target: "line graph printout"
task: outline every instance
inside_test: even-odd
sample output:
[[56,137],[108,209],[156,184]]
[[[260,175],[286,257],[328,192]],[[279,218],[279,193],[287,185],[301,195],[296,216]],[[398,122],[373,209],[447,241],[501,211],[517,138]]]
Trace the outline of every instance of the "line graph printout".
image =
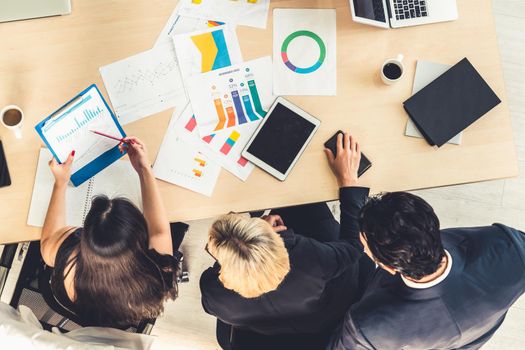
[[251,137],[259,123],[251,123],[217,132],[203,137],[199,136],[197,122],[190,104],[188,105],[181,114],[175,112],[172,118],[177,122],[170,123],[169,128],[175,129],[179,138],[193,147],[213,161],[243,181],[246,180],[253,170],[254,166],[241,156],[241,152]]
[[184,80],[193,75],[219,69],[233,65],[242,63],[243,59],[235,30],[228,25],[221,26],[201,31],[176,35],[173,38],[174,45],[182,76]]
[[140,119],[173,107],[182,108],[186,105],[187,99],[180,74],[173,46],[169,43],[121,60],[100,68],[100,72],[116,114],[121,124],[127,124]]
[[119,142],[108,138],[102,137],[91,132],[90,130],[95,130],[112,135],[124,137],[117,126],[105,104],[95,88],[91,88],[88,92],[72,102],[60,111],[42,127],[42,132],[49,144],[56,154],[60,162],[64,162],[72,151],[75,150],[75,160],[72,167],[72,173],[74,173],[107,151],[115,147]]
[[275,98],[272,93],[272,59],[268,56],[233,66],[190,77],[186,83],[188,95],[196,117],[200,135],[208,135],[229,128],[260,122],[266,116],[266,111]]
[[251,0],[204,0],[200,1],[190,0],[180,0],[178,12],[181,16],[205,19],[212,19],[230,24],[243,25],[266,29],[270,0],[259,0],[255,1]]

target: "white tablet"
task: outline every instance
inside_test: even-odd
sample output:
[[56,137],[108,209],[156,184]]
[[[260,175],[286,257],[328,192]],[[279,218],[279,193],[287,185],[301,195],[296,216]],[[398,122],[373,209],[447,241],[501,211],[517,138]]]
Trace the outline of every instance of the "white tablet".
[[312,138],[320,125],[320,121],[282,97],[278,97],[270,109],[250,140],[242,152],[242,156],[280,180],[284,181]]

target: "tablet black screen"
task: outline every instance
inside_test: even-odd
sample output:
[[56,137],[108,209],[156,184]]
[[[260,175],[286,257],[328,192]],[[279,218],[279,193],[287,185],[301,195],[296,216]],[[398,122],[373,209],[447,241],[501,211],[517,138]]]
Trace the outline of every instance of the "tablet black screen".
[[285,174],[295,158],[315,128],[315,125],[289,109],[282,104],[278,103],[270,115],[266,116],[267,120],[247,150],[250,153],[283,174]]

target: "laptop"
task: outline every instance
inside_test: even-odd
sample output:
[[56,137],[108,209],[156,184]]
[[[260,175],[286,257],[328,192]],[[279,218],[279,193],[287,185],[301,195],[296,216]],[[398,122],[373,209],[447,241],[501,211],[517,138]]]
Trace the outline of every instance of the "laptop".
[[396,28],[426,24],[440,22],[456,20],[458,16],[456,0],[349,0],[353,20],[356,22],[384,28]]
[[71,0],[0,0],[0,22],[4,22],[28,19],[51,16],[70,14],[71,12]]

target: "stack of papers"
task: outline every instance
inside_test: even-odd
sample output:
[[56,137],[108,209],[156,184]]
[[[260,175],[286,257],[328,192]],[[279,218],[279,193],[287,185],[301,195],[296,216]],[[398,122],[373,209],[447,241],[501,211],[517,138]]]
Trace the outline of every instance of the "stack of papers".
[[270,0],[202,0],[180,0],[161,32],[152,49],[101,67],[100,71],[120,124],[127,124],[174,107],[174,112],[154,165],[155,174],[158,178],[208,196],[212,195],[221,166],[244,182],[255,167],[240,155],[242,151],[275,99],[274,90],[282,94],[334,95],[336,91],[335,10],[281,10],[275,13],[274,40],[274,60],[279,59],[278,65],[267,56],[244,63],[235,29],[238,24],[266,29]]
[[[253,170],[253,165],[241,157],[241,152],[274,99],[272,92],[272,63],[269,57],[244,63],[235,29],[237,24],[265,28],[267,20],[270,0],[244,0],[232,2],[228,0],[203,1],[181,0],[162,30],[152,49],[101,67],[100,72],[117,116],[121,124],[127,124],[174,107],[174,112],[155,162],[154,171],[158,178],[211,197],[222,166],[244,182]],[[196,107],[198,115],[194,115],[192,106]]]

